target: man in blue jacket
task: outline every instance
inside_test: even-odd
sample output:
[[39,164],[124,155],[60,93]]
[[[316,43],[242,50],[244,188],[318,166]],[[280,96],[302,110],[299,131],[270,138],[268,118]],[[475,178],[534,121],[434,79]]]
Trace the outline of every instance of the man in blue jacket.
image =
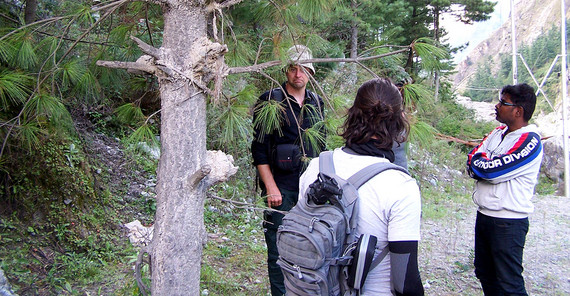
[[467,167],[470,176],[476,180],[475,192],[473,194],[473,201],[478,207],[475,229],[475,273],[480,281],[485,295],[527,295],[524,284],[522,260],[525,241],[529,226],[528,215],[533,212],[534,207],[531,201],[537,181],[543,155],[541,140],[535,125],[529,123],[536,105],[536,96],[533,88],[524,84],[508,85],[502,89],[499,102],[495,107],[497,120],[505,125],[496,128],[474,149],[468,154]]

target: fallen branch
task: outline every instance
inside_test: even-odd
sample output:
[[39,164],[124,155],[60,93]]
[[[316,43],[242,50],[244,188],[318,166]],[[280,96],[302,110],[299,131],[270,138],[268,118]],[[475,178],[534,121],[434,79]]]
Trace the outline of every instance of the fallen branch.
[[446,135],[440,133],[436,133],[435,136],[438,139],[445,140],[449,142],[454,142],[462,144],[473,147],[477,146],[480,143],[466,140],[464,140],[454,137]]
[[[467,140],[463,140],[452,136],[445,135],[440,133],[436,133],[435,136],[437,139],[444,140],[451,142],[454,142],[462,144],[473,147],[477,146],[483,140],[479,140],[476,142]],[[541,138],[541,142],[542,141],[549,139],[553,136],[546,136]]]
[[[373,56],[354,58],[317,58],[295,61],[299,64],[310,63],[329,63],[331,62],[358,63],[369,60],[377,59],[401,53],[409,51],[410,46],[406,48],[383,54]],[[252,72],[258,72],[263,69],[279,65],[283,62],[280,61],[272,61],[263,63],[250,66],[238,67],[229,68],[228,74],[234,74]]]
[[[141,248],[141,249],[137,257],[137,259],[135,265],[135,276],[137,284],[141,293],[145,296],[147,296],[150,289],[143,283],[142,278],[141,271],[143,263],[146,263],[150,265],[151,260],[150,256],[151,256],[150,252],[147,248],[149,246]],[[145,254],[149,255],[148,259],[145,259]]]

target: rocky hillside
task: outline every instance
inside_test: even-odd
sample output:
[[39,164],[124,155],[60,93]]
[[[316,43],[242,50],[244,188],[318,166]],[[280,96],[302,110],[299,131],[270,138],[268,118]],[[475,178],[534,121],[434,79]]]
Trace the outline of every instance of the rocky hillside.
[[[529,44],[534,40],[543,32],[551,28],[553,24],[559,27],[560,21],[560,0],[515,0],[516,28],[516,42],[519,47],[522,44]],[[467,86],[470,77],[476,70],[479,62],[490,56],[493,60],[495,65],[499,65],[499,53],[512,53],[511,28],[511,18],[509,18],[501,27],[491,34],[473,50],[456,67],[457,74],[452,77],[454,84],[458,89]],[[566,13],[568,19],[569,15],[570,1],[565,1]]]

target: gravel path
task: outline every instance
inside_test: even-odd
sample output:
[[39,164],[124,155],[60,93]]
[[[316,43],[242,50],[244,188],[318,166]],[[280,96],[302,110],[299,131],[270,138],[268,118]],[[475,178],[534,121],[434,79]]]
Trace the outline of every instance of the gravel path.
[[[473,268],[474,224],[476,210],[474,206],[458,210],[444,220],[430,221],[425,219],[422,224],[422,240],[420,244],[420,269],[423,281],[426,287],[426,295],[482,295],[478,280],[474,276]],[[552,196],[534,197],[535,211],[530,218],[530,227],[526,242],[523,265],[525,269],[524,273],[527,290],[530,295],[570,295],[570,200],[564,197]]]

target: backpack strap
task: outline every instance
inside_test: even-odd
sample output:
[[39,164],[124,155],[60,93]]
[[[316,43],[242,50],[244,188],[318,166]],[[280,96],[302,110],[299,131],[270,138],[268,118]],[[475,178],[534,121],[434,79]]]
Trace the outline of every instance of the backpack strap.
[[336,177],[333,158],[333,151],[324,151],[319,154],[319,172],[327,175],[331,177]]
[[387,245],[378,255],[377,257],[373,259],[370,265],[369,270],[370,271],[372,270],[381,263],[381,262],[386,256],[389,252],[389,248]]
[[268,96],[268,99],[270,99],[274,100],[278,102],[282,102],[284,100],[285,96],[281,88],[275,88],[271,90]]
[[[368,166],[362,169],[353,175],[347,180],[349,184],[351,184],[357,189],[372,178],[377,175],[387,170],[393,169],[394,170],[400,171],[408,175],[410,175],[408,171],[404,168],[400,166],[387,162],[379,162]],[[374,269],[375,267],[379,265],[389,252],[388,246],[386,246],[370,264],[369,271]],[[351,234],[356,227],[355,217],[358,216],[358,206],[354,205],[353,212],[350,221]],[[354,195],[346,195],[347,198],[351,198],[355,200],[358,198],[358,194]]]

